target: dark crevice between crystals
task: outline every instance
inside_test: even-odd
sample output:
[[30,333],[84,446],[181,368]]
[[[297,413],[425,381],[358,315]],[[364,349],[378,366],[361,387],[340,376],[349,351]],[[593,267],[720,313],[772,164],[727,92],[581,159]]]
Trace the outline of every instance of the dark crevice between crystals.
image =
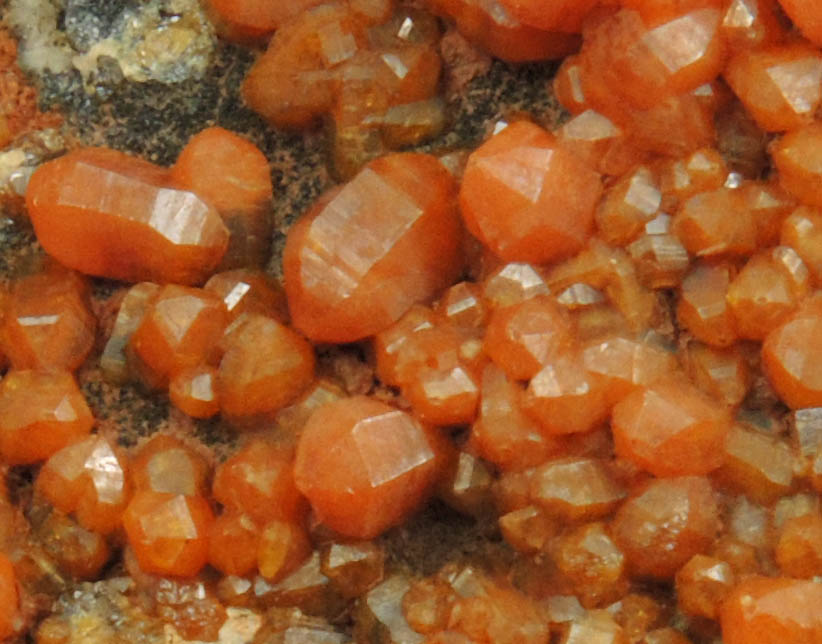
[[386,533],[379,540],[386,549],[388,567],[408,570],[414,574],[426,576],[434,574],[448,563],[480,563],[491,561],[507,561],[513,558],[513,553],[509,547],[500,541],[497,524],[473,519],[457,512],[438,500],[433,498],[425,507],[399,527]]

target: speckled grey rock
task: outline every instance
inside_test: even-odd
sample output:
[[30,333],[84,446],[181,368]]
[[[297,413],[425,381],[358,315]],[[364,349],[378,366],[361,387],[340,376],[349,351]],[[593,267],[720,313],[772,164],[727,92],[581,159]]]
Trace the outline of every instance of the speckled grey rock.
[[69,42],[78,51],[83,52],[87,51],[97,42],[111,35],[114,27],[126,9],[133,10],[137,4],[132,0],[112,0],[102,3],[97,0],[66,0],[64,11],[63,27]]

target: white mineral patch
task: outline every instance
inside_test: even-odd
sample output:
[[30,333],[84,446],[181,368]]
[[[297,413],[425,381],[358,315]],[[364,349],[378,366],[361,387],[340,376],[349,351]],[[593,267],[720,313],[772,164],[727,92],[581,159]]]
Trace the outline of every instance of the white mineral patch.
[[[261,625],[261,616],[247,609],[230,607],[227,610],[227,618],[220,630],[215,644],[250,644]],[[165,628],[166,644],[205,644],[201,642],[183,639],[172,626],[167,624]]]
[[154,0],[141,5],[138,10],[124,12],[121,22],[113,29],[113,35],[94,44],[87,53],[74,56],[72,63],[86,77],[96,69],[99,56],[106,56],[116,60],[126,79],[142,82],[151,80],[163,82],[178,82],[191,78],[198,78],[204,74],[216,42],[213,29],[197,0]]
[[57,29],[60,7],[50,0],[10,0],[8,8],[8,21],[21,40],[18,55],[18,61],[22,69],[36,73],[41,73],[47,70],[57,73],[68,71],[71,67],[72,50],[64,34]]
[[19,62],[26,71],[41,73],[47,70],[58,73],[68,71],[74,66],[88,83],[92,79],[100,57],[105,56],[117,62],[125,78],[136,82],[155,81],[172,83],[203,76],[217,41],[213,28],[197,0],[149,0],[123,12],[112,29],[110,36],[93,44],[87,52],[81,54],[72,48],[64,33],[58,29],[59,8],[56,0],[9,0],[9,21],[20,38]]
[[0,201],[7,195],[24,196],[30,176],[39,164],[45,159],[57,155],[65,149],[65,142],[59,131],[55,129],[48,129],[30,133],[18,142],[19,146],[3,150],[0,154]]

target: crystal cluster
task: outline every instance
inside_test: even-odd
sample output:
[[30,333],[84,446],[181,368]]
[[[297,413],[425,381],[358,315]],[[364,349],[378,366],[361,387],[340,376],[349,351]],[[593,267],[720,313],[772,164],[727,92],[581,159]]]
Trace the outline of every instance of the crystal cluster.
[[300,13],[277,30],[264,54],[255,62],[244,81],[243,94],[250,107],[275,126],[289,128],[303,128],[326,116],[333,131],[332,156],[334,168],[339,176],[350,179],[364,163],[390,150],[422,141],[440,132],[445,122],[444,103],[436,96],[442,61],[434,48],[439,36],[439,28],[434,18],[420,11],[405,8],[393,13],[390,2],[351,1],[323,4]]
[[282,290],[278,283],[253,268],[215,273],[203,288],[156,284],[145,282],[132,286],[125,295],[111,335],[103,353],[108,359],[104,364],[105,373],[117,381],[132,380],[151,390],[168,389],[172,403],[191,416],[205,419],[219,413],[237,425],[261,421],[285,407],[307,388],[314,376],[314,351],[306,340],[282,322],[283,314],[281,307]]
[[[96,320],[86,278],[49,262],[3,290],[0,347],[9,369],[0,384],[0,456],[15,494],[0,492],[0,638],[20,633],[57,580],[96,580],[108,570],[127,571],[135,604],[188,639],[215,640],[236,607],[257,611],[257,642],[461,644],[675,644],[821,641],[822,483],[822,194],[819,189],[822,11],[794,0],[561,0],[437,0],[426,3],[476,43],[504,59],[519,61],[565,55],[552,89],[571,117],[553,132],[524,117],[503,123],[467,157],[406,152],[371,157],[433,131],[415,119],[440,109],[431,103],[440,74],[437,22],[420,10],[369,0],[270,7],[256,1],[209,2],[225,36],[255,43],[277,30],[244,82],[247,102],[276,126],[303,127],[323,116],[333,121],[336,170],[351,179],[327,191],[287,232],[282,284],[260,270],[268,251],[271,182],[267,160],[253,145],[218,127],[196,134],[170,170],[106,149],[82,148],[41,166],[26,193],[32,222],[45,251],[75,271],[133,282],[112,299],[110,319]],[[106,379],[165,395],[182,414],[239,429],[237,444],[218,457],[181,426],[122,448],[108,419],[97,421],[83,393],[97,361]],[[460,542],[462,560],[410,572],[396,544],[409,544],[407,520],[433,497],[490,537],[477,547]],[[74,641],[81,629],[66,616],[46,619],[36,635],[39,644]],[[16,482],[22,471],[34,481],[31,491]]]

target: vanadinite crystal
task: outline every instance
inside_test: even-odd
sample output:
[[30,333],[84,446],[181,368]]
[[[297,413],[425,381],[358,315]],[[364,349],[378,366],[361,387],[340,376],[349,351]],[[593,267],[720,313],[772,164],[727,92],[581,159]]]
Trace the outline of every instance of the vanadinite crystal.
[[384,403],[362,396],[358,396],[327,404],[315,411],[307,422],[299,441],[295,466],[295,478],[298,488],[307,497],[319,519],[341,534],[359,538],[372,538],[386,529],[403,521],[423,500],[430,489],[441,467],[442,456],[438,438],[411,416]]
[[88,303],[87,285],[83,279],[75,274],[59,270],[54,270],[35,274],[15,282],[6,301],[2,326],[0,330],[0,346],[15,369],[75,369],[81,365],[92,348],[96,323]]
[[442,62],[435,47],[440,27],[432,16],[416,8],[398,7],[392,13],[393,3],[385,0],[354,0],[350,2],[328,2],[296,16],[278,29],[265,52],[250,69],[243,84],[243,93],[251,108],[278,127],[307,127],[323,115],[328,115],[333,125],[332,160],[337,176],[349,179],[366,163],[389,150],[417,143],[441,131],[445,123],[444,103],[436,97]]
[[206,564],[208,557],[208,533],[214,518],[208,502],[202,497],[151,491],[137,491],[129,504],[123,517],[123,526],[142,570],[161,575],[188,576],[194,575]]
[[[283,256],[286,290],[294,326],[313,340],[328,342],[349,342],[379,332],[395,321],[414,303],[431,297],[455,279],[460,269],[461,230],[454,202],[454,180],[434,157],[417,154],[401,154],[385,157],[371,163],[346,185],[329,193],[306,215],[292,226]],[[392,203],[390,210],[383,206]]]
[[618,403],[613,412],[612,423],[616,453],[657,476],[675,476],[687,474],[705,474],[719,467],[723,461],[722,451],[731,421],[724,404],[715,402],[687,382],[669,381],[636,391]]
[[257,314],[250,314],[241,319],[225,340],[225,352],[220,362],[217,377],[221,409],[225,415],[239,422],[257,417],[265,417],[281,409],[294,400],[309,384],[314,374],[314,353],[309,343],[294,331],[274,319]]
[[601,189],[599,175],[558,143],[555,137],[535,124],[522,121],[510,125],[479,148],[469,157],[460,191],[460,206],[468,228],[496,254],[508,261],[546,262],[570,255],[581,249],[592,231],[594,211]]
[[36,485],[38,491],[46,497],[53,506],[67,513],[74,512],[79,523],[87,529],[102,533],[109,533],[118,528],[128,500],[129,486],[124,454],[114,448],[102,437],[92,436],[64,448],[52,455],[40,470]]
[[301,517],[305,502],[295,487],[292,450],[257,440],[250,442],[217,468],[213,484],[213,494],[215,499],[229,510],[246,514],[261,525],[273,519],[293,521]]
[[27,464],[44,460],[74,440],[88,434],[94,422],[91,412],[72,375],[64,371],[44,372],[22,370],[9,372],[0,384],[0,453],[8,464]]
[[209,0],[208,6],[216,16],[218,28],[222,35],[230,39],[242,41],[259,39],[268,35],[285,22],[317,4],[321,4],[321,0],[300,0],[286,4],[265,2],[257,0]]
[[[504,3],[497,0],[486,1],[468,0],[428,0],[428,4],[438,13],[443,13],[455,20],[458,30],[467,38],[493,55],[507,61],[518,62],[559,58],[576,50],[579,44],[579,35],[574,33],[564,33],[560,30],[550,30],[533,26],[518,18]],[[546,8],[541,5],[540,9],[543,13]]]
[[812,357],[817,355],[816,345],[820,340],[819,329],[822,329],[822,301],[817,297],[812,297],[792,316],[781,325],[772,330],[765,339],[762,349],[763,365],[772,385],[788,405],[795,408],[819,406],[822,402],[822,365]]
[[141,376],[145,383],[153,387],[167,386],[169,377],[187,367],[194,367],[205,361],[213,347],[220,338],[228,322],[228,318],[222,300],[207,291],[173,285],[168,285],[161,288],[148,307],[142,320],[131,339],[131,346],[144,367]]
[[28,211],[40,242],[49,253],[67,266],[88,274],[130,281],[166,281],[190,284],[202,282],[218,264],[226,250],[229,235],[216,210],[195,194],[171,186],[166,170],[142,160],[105,148],[82,148],[41,166],[32,177],[26,193]]
[[694,555],[704,552],[711,544],[718,529],[719,511],[715,494],[708,479],[699,477],[679,477],[652,481],[623,504],[616,514],[612,527],[615,541],[625,554],[630,567],[640,575],[665,578],[673,574]]
[[222,299],[231,321],[233,321],[243,313],[257,313],[264,314],[284,322],[288,317],[286,297],[282,287],[278,281],[260,270],[246,268],[226,271],[214,274],[205,284],[204,289],[213,293]]
[[231,132],[219,127],[210,127],[193,136],[183,149],[170,172],[170,180],[176,187],[193,192],[216,209],[230,234],[228,247],[219,267],[223,269],[262,265],[266,260],[269,250],[270,227],[269,212],[272,195],[272,186],[268,160],[254,144]]
[[205,494],[209,471],[208,466],[204,458],[191,447],[175,437],[162,433],[158,433],[139,447],[130,460],[130,476],[135,489],[192,496]]
[[20,626],[19,602],[16,575],[13,566],[5,554],[0,554],[0,637],[10,637]]
[[822,585],[814,582],[781,578],[754,577],[743,581],[723,604],[721,610],[721,622],[725,641],[729,644],[776,644],[780,642],[812,643],[822,639],[822,620],[818,611],[818,603],[822,597]]

